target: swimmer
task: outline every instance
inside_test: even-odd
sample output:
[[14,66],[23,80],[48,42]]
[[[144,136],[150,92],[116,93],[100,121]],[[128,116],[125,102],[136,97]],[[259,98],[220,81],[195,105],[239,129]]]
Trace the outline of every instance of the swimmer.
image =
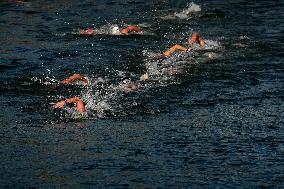
[[[190,47],[188,48],[184,47],[178,44],[177,44],[173,46],[161,54],[156,54],[155,58],[158,59],[166,57],[169,57],[174,53],[178,51],[187,52],[189,52],[193,50],[194,49]],[[196,43],[199,43],[200,47],[204,47],[205,46],[205,42],[195,31],[190,38],[188,40],[189,45],[191,46]]]
[[59,101],[60,102],[56,102],[53,106],[54,109],[60,109],[65,108],[63,107],[67,104],[71,104],[72,103],[76,104],[76,110],[81,113],[86,112],[85,105],[83,101],[79,98],[78,97],[74,97],[72,98],[71,98]]
[[131,82],[130,80],[126,79],[122,81],[122,85],[126,92],[131,92],[141,87],[142,86],[140,82],[143,81],[144,81],[144,82],[149,80],[149,75],[150,74],[146,73],[142,75],[141,75],[139,80],[138,83]]
[[[111,29],[110,34],[113,35],[127,35],[131,33],[137,33],[142,32],[142,29],[135,25],[131,25],[127,27],[120,30],[118,26],[113,26]],[[100,32],[93,28],[88,28],[84,30],[80,29],[79,32],[79,34],[84,35],[94,35],[101,34],[105,34],[108,32],[104,33]]]
[[191,38],[188,39],[188,41],[189,45],[193,45],[195,43],[199,43],[200,47],[204,47],[205,46],[205,42],[203,38],[202,39],[200,35],[199,35],[195,32],[194,32],[191,37]]
[[78,80],[82,81],[85,86],[89,84],[89,83],[88,79],[84,76],[80,74],[73,74],[73,75],[59,82],[64,85],[70,84]]

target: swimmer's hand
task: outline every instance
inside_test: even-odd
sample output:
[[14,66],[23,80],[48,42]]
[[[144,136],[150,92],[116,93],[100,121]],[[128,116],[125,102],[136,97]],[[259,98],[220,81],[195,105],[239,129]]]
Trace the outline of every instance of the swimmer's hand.
[[193,49],[194,48],[189,48],[185,51],[187,52],[191,52]]
[[52,106],[54,109],[61,109],[65,106],[66,102],[63,100],[61,101],[60,101],[56,103]]
[[53,107],[55,109],[62,109],[65,105],[66,104],[74,103],[76,104],[76,108],[78,112],[85,112],[85,110],[86,112],[84,103],[80,98],[76,97],[72,97],[74,98],[70,98],[68,99],[62,100],[54,104]]
[[84,35],[92,35],[96,32],[95,31],[93,28],[88,28],[83,30],[81,29],[79,30],[79,34]]
[[84,78],[83,83],[84,86],[88,86],[89,84],[89,80],[86,78]]

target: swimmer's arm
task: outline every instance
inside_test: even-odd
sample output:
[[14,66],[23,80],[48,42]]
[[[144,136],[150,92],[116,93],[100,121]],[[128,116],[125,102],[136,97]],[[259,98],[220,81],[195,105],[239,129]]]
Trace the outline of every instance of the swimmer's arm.
[[141,32],[142,31],[138,26],[134,25],[131,25],[121,30],[121,33],[124,34],[129,34],[131,32]]
[[72,98],[71,98],[60,101],[54,104],[56,105],[53,105],[53,108],[57,109],[57,108],[61,109],[62,108],[67,104],[74,103],[76,104],[76,108],[78,112],[84,112],[86,111],[84,103],[80,98],[76,97]]
[[170,56],[175,52],[179,50],[180,51],[186,51],[190,50],[180,45],[177,44],[173,46],[162,54],[166,55],[164,56]]
[[200,46],[203,47],[205,46],[205,41],[201,38],[200,37],[199,42]]
[[198,42],[201,47],[204,47],[205,46],[205,42],[203,38],[195,32],[194,32],[189,40],[188,39],[189,45],[193,45],[193,44]]
[[86,111],[84,103],[80,98],[76,97],[72,98],[70,98],[65,100],[66,103],[74,103],[76,104],[76,108],[78,112],[84,112]]
[[61,81],[60,83],[63,84],[70,84],[78,80],[82,81],[84,84],[84,85],[88,85],[88,81],[83,75],[79,74],[74,74],[68,78]]

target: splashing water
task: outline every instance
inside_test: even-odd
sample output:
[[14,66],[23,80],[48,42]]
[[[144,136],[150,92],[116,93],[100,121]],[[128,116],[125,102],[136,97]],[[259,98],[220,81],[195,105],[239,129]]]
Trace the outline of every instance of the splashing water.
[[193,2],[191,2],[188,8],[182,11],[185,12],[187,14],[193,13],[196,12],[200,12],[201,11],[201,7]]
[[175,12],[174,14],[168,15],[164,17],[161,18],[166,20],[169,19],[177,19],[175,18],[183,19],[187,19],[191,17],[192,15],[192,14],[196,13],[201,12],[201,7],[193,2],[191,2],[188,7],[188,8],[183,9],[181,12]]
[[177,74],[186,72],[188,66],[202,64],[217,58],[221,55],[215,52],[210,52],[213,50],[220,50],[222,47],[218,41],[209,40],[205,40],[205,46],[201,48],[198,44],[194,44],[192,47],[194,50],[190,52],[175,52],[172,56],[165,58],[157,59],[157,53],[147,50],[143,50],[143,56],[145,57],[144,61],[147,72],[151,80],[162,81],[166,81],[173,80],[173,76],[177,75]]
[[217,41],[211,40],[206,40],[208,39],[204,40],[205,41],[205,45],[204,47],[200,47],[200,45],[196,43],[192,45],[192,48],[195,50],[217,50],[222,48],[221,44]]

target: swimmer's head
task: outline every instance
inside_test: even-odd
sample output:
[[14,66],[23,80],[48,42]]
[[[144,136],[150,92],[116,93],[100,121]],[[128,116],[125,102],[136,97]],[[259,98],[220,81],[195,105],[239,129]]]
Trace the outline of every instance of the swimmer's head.
[[119,35],[120,33],[120,31],[118,26],[114,26],[113,28],[112,26],[111,33],[114,35]]
[[195,43],[199,40],[199,36],[195,31],[188,39],[188,43],[191,45]]
[[200,46],[203,47],[205,46],[205,41],[195,32],[190,36],[192,37],[189,37],[188,41],[189,45],[193,45],[195,43],[199,43]]

